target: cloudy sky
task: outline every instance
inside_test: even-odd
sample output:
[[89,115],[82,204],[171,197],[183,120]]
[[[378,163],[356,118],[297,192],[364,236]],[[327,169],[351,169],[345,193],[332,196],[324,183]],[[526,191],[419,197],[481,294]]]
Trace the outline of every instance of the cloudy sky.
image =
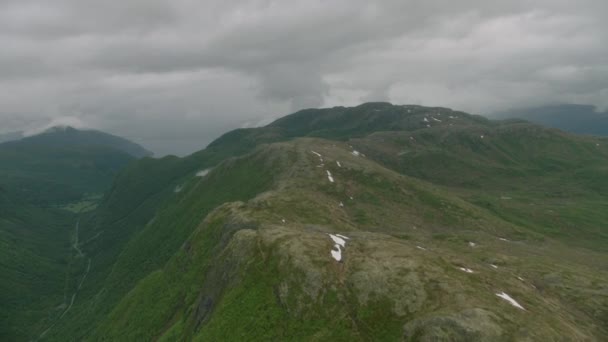
[[101,129],[136,140],[161,155],[167,153],[185,154],[201,148],[227,129],[257,125],[302,108],[358,104],[365,101],[390,101],[394,103],[445,106],[482,114],[513,108],[554,103],[583,103],[608,108],[608,0],[422,0],[418,1],[308,0],[304,1],[270,0],[52,0],[0,0],[0,133],[15,130],[33,132],[57,123]]

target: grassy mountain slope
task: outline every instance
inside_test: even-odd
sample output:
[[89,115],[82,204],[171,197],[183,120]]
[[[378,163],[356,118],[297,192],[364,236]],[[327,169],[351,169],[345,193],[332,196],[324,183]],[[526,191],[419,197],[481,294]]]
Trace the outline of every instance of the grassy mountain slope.
[[[602,339],[608,335],[608,302],[605,224],[607,152],[605,140],[572,136],[519,121],[497,122],[446,109],[376,103],[349,108],[300,111],[263,128],[237,130],[226,134],[204,150],[186,158],[143,159],[122,172],[98,209],[83,219],[81,247],[89,262],[74,263],[71,289],[80,288],[78,280],[87,275],[72,309],[62,319],[52,318],[46,323],[55,325],[43,337],[49,340],[266,340],[271,339],[326,340],[330,338],[364,340],[501,340]],[[328,234],[340,233],[349,237],[340,263],[331,258],[333,243]],[[505,291],[526,309],[522,311],[496,295]],[[299,136],[318,138],[293,139]]]
[[[167,264],[140,280],[93,332],[92,340],[146,340],[158,338],[169,340],[217,340],[266,339],[326,340],[331,338],[360,340],[434,338],[503,340],[522,339],[592,338],[604,335],[606,291],[600,283],[608,274],[594,271],[607,256],[588,251],[572,251],[555,241],[537,239],[537,235],[429,184],[398,174],[362,157],[353,156],[348,146],[321,140],[298,140],[263,148],[244,158],[248,171],[267,170],[270,164],[275,171],[272,187],[249,201],[225,204],[205,218],[199,217],[200,225],[180,247]],[[340,233],[349,236],[342,263],[331,259],[332,242],[329,234]],[[520,311],[495,295],[504,290],[526,308]],[[560,253],[574,260],[556,266],[550,261]],[[600,294],[600,303],[582,301],[591,291]],[[310,150],[322,153],[326,167],[319,168],[319,159]],[[195,187],[191,191],[201,196],[207,189]],[[331,172],[336,182],[328,181],[326,170]],[[538,249],[555,249],[550,253],[539,253]],[[463,272],[460,267],[471,268],[474,273]],[[242,180],[234,179],[235,184],[246,185]],[[555,315],[534,314],[557,311]]]

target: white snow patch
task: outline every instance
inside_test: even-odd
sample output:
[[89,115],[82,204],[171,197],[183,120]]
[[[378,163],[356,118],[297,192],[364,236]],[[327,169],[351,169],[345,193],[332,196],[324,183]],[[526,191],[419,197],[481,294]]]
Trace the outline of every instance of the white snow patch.
[[491,267],[495,269],[499,268],[498,267],[498,266],[494,264],[490,264]]
[[428,124],[427,123],[426,127],[429,128],[432,126]]
[[484,135],[481,135],[480,138],[483,139],[484,137]]
[[504,292],[500,292],[502,293],[496,293],[496,297],[497,296],[507,301],[512,305],[520,309],[525,311],[524,307],[520,305],[520,304],[507,294]]
[[311,150],[311,152],[321,158],[323,156],[319,153]]
[[335,245],[334,247],[338,249],[337,250],[333,250],[332,248],[331,253],[332,257],[337,261],[341,261],[342,256],[341,255],[341,250],[339,245]]
[[350,198],[349,196],[350,200],[354,200],[354,199],[351,195]]
[[210,169],[205,169],[203,170],[202,170],[196,173],[196,176],[199,177],[203,177],[207,175],[210,171]]
[[353,150],[352,153],[352,155],[356,156],[360,156],[360,152],[356,151],[358,150]]
[[475,272],[471,269],[463,267],[459,267],[460,270],[467,273],[473,273]]
[[429,122],[427,118],[425,116],[423,120],[423,121],[428,123]]
[[324,167],[324,164],[319,164],[321,165],[317,165],[317,167]]
[[336,163],[338,167],[342,167],[340,162],[338,161],[336,161]]
[[433,120],[437,122],[442,122],[442,120],[432,117]]
[[333,235],[335,234],[328,234],[330,237],[334,242],[335,243],[341,246],[341,247],[345,247],[346,242],[345,240],[349,238],[347,238],[345,239],[340,236],[338,235],[340,234]]
[[505,238],[499,238],[499,240],[507,242],[509,242],[509,240]]
[[178,193],[182,191],[183,187],[181,185],[177,185],[174,190],[174,193]]
[[417,249],[418,247],[418,249],[426,251],[427,249],[423,247],[419,246],[416,246]]
[[334,235],[332,234],[328,234],[335,244],[334,246],[335,250],[333,248],[331,251],[331,256],[337,261],[341,261],[342,255],[342,249],[340,248],[345,248],[346,240],[350,239],[349,238],[345,236],[338,234]]
[[343,202],[340,202],[339,205],[340,207],[344,207],[344,206]]
[[329,181],[332,183],[334,182],[334,178],[332,176],[330,171],[328,170],[326,170]]
[[476,247],[476,243],[472,242],[468,242],[469,246],[472,247]]
[[525,281],[522,277],[518,276],[517,275],[517,279],[523,282]]

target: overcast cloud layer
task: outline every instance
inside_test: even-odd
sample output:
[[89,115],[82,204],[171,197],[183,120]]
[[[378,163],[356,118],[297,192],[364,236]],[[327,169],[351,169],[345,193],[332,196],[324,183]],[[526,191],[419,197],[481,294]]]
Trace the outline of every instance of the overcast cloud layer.
[[479,0],[371,1],[173,0],[0,0],[0,132],[25,129],[31,132],[56,124],[98,128],[138,141],[159,154],[172,153],[182,154],[198,150],[227,129],[260,124],[302,108],[341,105],[356,105],[367,100],[450,107],[482,114],[511,108],[562,102],[592,104],[604,109],[608,106],[608,1],[604,0]]

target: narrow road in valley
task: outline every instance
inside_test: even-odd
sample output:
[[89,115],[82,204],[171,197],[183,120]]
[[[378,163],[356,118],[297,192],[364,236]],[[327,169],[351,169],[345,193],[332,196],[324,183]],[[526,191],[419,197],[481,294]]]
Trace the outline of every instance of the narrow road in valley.
[[[40,334],[37,340],[42,339],[67,313],[72,307],[74,303],[78,293],[82,287],[83,284],[90,271],[91,267],[91,258],[88,258],[87,262],[87,266],[85,271],[76,288],[71,296],[69,304],[65,310],[61,314],[58,319],[54,322],[46,329]],[[79,243],[79,239],[80,217],[76,223],[71,245],[72,249],[76,252],[76,258],[85,258],[86,254],[81,251]],[[69,277],[69,272],[67,272],[66,277]],[[72,254],[71,250],[69,254]]]

